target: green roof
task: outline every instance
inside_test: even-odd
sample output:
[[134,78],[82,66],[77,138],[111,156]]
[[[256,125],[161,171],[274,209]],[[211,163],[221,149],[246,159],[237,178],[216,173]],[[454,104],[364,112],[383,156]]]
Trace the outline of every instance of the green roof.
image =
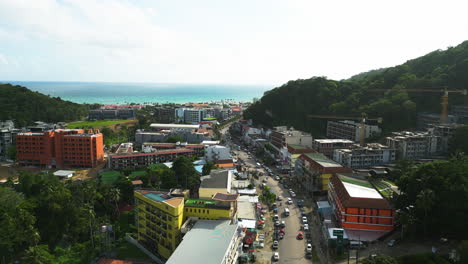
[[301,145],[293,144],[289,144],[287,145],[295,149],[307,149],[307,147]]
[[188,199],[185,203],[186,206],[205,207],[208,206],[212,205],[210,206],[216,205],[216,201],[208,200],[190,199]]
[[339,179],[344,182],[365,187],[374,189],[374,187],[367,181],[353,178],[349,177],[339,174],[338,175]]

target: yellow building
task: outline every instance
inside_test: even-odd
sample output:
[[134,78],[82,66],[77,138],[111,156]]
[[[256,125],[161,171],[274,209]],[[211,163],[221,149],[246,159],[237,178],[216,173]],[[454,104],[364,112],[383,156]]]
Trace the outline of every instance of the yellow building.
[[228,194],[216,193],[211,200],[192,199],[188,199],[185,203],[184,210],[184,221],[191,217],[196,217],[200,219],[207,220],[226,220],[231,219],[235,217],[237,213],[237,200],[239,196],[237,193],[232,195]]
[[135,200],[137,218],[136,223],[138,234],[138,241],[156,255],[168,259],[180,242],[180,228],[184,221],[183,216],[184,198],[180,197],[173,197],[165,192],[141,190],[136,190],[134,194]]

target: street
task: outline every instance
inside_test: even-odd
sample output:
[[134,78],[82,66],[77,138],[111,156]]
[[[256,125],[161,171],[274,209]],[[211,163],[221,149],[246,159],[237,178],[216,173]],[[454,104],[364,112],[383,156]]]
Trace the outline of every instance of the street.
[[[311,260],[306,259],[305,256],[306,239],[300,240],[297,239],[298,232],[302,232],[301,228],[302,226],[300,218],[301,218],[300,211],[297,206],[296,202],[297,200],[293,198],[293,204],[289,205],[286,204],[287,197],[290,197],[288,191],[278,184],[280,183],[271,177],[261,176],[258,180],[254,180],[256,186],[261,185],[261,179],[267,177],[268,180],[266,184],[271,188],[272,192],[283,197],[283,201],[277,201],[278,207],[279,208],[278,213],[281,221],[285,221],[286,225],[285,229],[286,233],[283,239],[279,241],[279,247],[278,251],[280,256],[280,261],[276,263],[311,263]],[[256,161],[249,157],[249,155],[244,151],[235,150],[234,153],[245,162],[245,167],[254,168],[256,167]],[[287,207],[290,211],[290,216],[286,218],[283,214],[284,210]],[[265,169],[255,169],[266,175]],[[264,230],[268,232],[272,234],[273,230]],[[269,221],[273,221],[271,217],[266,220]],[[270,224],[269,227],[274,226]],[[273,256],[273,249],[271,254]]]

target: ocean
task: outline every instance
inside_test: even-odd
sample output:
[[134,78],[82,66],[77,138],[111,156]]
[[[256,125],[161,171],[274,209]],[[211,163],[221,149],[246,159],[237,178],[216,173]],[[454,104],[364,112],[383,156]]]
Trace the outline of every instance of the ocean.
[[24,86],[31,90],[55,97],[59,97],[65,100],[80,103],[121,104],[135,103],[139,104],[158,103],[187,103],[212,102],[224,100],[228,100],[236,102],[252,102],[252,98],[261,98],[264,92],[275,87],[266,85],[237,85],[215,84],[184,84],[162,83],[122,83],[100,82],[37,82],[9,81],[8,83]]

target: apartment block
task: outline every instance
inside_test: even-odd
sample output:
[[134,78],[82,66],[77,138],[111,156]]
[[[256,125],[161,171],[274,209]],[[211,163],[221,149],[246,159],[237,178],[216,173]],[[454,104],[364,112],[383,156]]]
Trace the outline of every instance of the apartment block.
[[25,166],[42,166],[50,168],[72,168],[95,167],[104,157],[104,151],[103,138],[102,134],[97,131],[78,129],[60,129],[40,132],[31,132],[19,133],[16,138],[17,152],[17,160],[20,165]]
[[205,146],[201,144],[188,144],[187,142],[167,143],[162,143],[146,142],[142,144],[142,149],[148,148],[149,147],[157,151],[162,150],[177,149],[186,148],[184,149],[189,149],[194,151],[195,155],[200,156],[204,153]]
[[[440,125],[441,123],[441,114],[433,113],[427,113],[423,112],[417,114],[417,128],[420,130],[424,130],[428,129],[431,125]],[[458,123],[457,122],[457,117],[453,115],[448,115],[445,123],[450,124]]]
[[167,193],[158,191],[136,190],[134,194],[136,210],[136,224],[139,243],[143,245],[147,249],[157,256],[168,259],[180,243],[181,237],[181,233],[180,229],[184,222],[183,216],[184,204],[184,197],[174,197]]
[[[342,121],[327,121],[327,130],[326,134],[328,138],[335,139],[346,139],[351,140],[355,142],[360,142],[360,136],[361,132],[360,127],[360,123],[354,121],[348,120]],[[382,131],[378,126],[365,124],[365,138],[367,138],[380,135]]]
[[270,136],[271,142],[276,148],[280,149],[285,148],[290,144],[295,145],[299,145],[310,148],[312,147],[312,137],[310,134],[300,131],[292,129],[292,128],[288,130],[286,127],[282,126],[283,127],[275,127]]
[[162,123],[174,123],[176,120],[176,111],[174,107],[156,107],[153,114],[156,121]]
[[203,121],[204,115],[203,109],[185,109],[184,112],[184,122],[187,123],[197,123]]
[[328,199],[333,211],[335,218],[342,228],[346,230],[381,231],[382,235],[393,230],[395,222],[395,211],[391,206],[387,200],[383,198],[377,190],[367,181],[350,177],[345,174],[338,174],[332,176],[329,186]]
[[350,146],[355,143],[351,140],[345,139],[314,139],[312,143],[312,149],[315,151],[323,154],[329,158],[333,158],[333,153],[335,149],[341,149],[350,147]]
[[213,145],[215,146],[207,146],[205,149],[205,159],[208,161],[224,161],[228,160],[232,162],[232,157],[230,153],[230,148],[223,146],[217,145]]
[[355,169],[366,168],[380,165],[393,162],[396,160],[396,150],[387,146],[381,144],[375,143],[370,143],[363,147],[358,144],[355,144],[350,147],[346,149],[338,149],[334,150],[333,160],[337,162],[346,167]]
[[88,115],[88,119],[91,120],[108,120],[129,119],[135,119],[135,112],[136,110],[132,108],[120,108],[116,109],[97,109],[89,110]]
[[396,150],[396,159],[417,159],[426,158],[436,154],[439,149],[438,145],[441,139],[441,137],[433,135],[428,132],[416,132],[403,131],[399,132],[393,132],[391,136],[386,138],[387,144],[389,147]]
[[16,135],[22,131],[19,129],[15,129],[14,126],[14,122],[10,120],[7,120],[3,122],[0,122],[0,160],[4,160],[7,159],[7,155],[8,149],[16,144]]
[[116,169],[121,169],[135,167],[146,167],[151,164],[158,163],[170,162],[174,161],[177,157],[182,156],[191,157],[195,155],[195,151],[191,149],[183,148],[178,149],[171,149],[163,150],[147,153],[138,152],[134,153],[115,154],[110,154],[108,157],[108,162],[109,168]]
[[307,153],[299,156],[295,162],[295,175],[300,183],[308,192],[327,191],[329,181],[333,173],[344,172],[352,172],[351,168],[346,168],[334,161],[329,159],[325,155],[318,153]]

